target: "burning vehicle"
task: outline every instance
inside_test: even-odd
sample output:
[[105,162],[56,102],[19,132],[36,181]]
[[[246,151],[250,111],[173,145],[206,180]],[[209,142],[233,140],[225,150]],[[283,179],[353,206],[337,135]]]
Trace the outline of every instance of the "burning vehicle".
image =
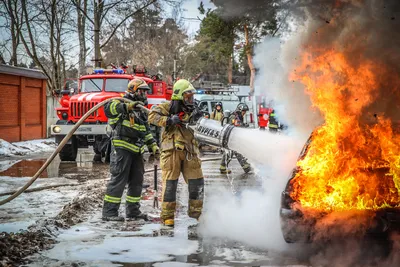
[[[387,160],[369,158],[365,155],[369,162],[365,162],[361,165],[357,164],[350,168],[345,165],[352,164],[351,160],[330,166],[321,155],[317,156],[319,151],[315,149],[321,145],[318,140],[324,133],[324,126],[313,131],[299,156],[297,166],[293,169],[286,187],[281,196],[280,218],[283,237],[287,243],[304,242],[311,242],[323,238],[332,237],[332,231],[339,232],[344,236],[349,235],[359,236],[370,235],[385,237],[396,231],[400,231],[400,213],[399,180],[398,175],[400,168]],[[327,151],[326,156],[334,156],[340,154],[340,151]],[[330,232],[326,232],[331,226],[337,228]],[[325,175],[326,179],[318,179],[319,175]],[[373,147],[372,142],[369,146]]]
[[400,2],[392,0],[382,1],[365,0],[361,1],[310,1],[306,6],[307,14],[302,13],[307,19],[303,38],[293,41],[292,47],[296,50],[296,55],[291,62],[286,79],[293,84],[287,94],[293,95],[294,90],[302,90],[307,100],[307,111],[319,116],[321,120],[302,127],[312,132],[300,155],[281,196],[280,218],[283,236],[286,242],[309,242],[353,236],[359,238],[374,236],[380,238],[388,238],[392,233],[400,231],[400,133],[397,126],[400,121],[400,67],[398,39],[400,21],[393,16],[400,11]]

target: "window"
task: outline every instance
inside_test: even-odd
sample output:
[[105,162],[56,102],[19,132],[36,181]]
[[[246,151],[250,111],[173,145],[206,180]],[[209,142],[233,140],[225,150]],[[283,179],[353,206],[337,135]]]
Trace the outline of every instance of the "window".
[[102,91],[103,83],[103,79],[85,79],[81,81],[81,88],[80,92],[100,92]]
[[105,80],[107,81],[106,82],[105,91],[110,92],[124,92],[128,89],[127,88],[129,81],[128,79],[110,78]]

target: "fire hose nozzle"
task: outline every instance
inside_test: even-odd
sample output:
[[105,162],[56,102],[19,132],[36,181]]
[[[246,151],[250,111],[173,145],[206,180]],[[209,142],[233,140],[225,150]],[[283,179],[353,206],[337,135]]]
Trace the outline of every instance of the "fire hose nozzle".
[[194,135],[198,142],[203,143],[210,145],[228,149],[230,135],[235,126],[229,124],[221,125],[221,122],[205,118],[201,118],[197,123],[194,129]]

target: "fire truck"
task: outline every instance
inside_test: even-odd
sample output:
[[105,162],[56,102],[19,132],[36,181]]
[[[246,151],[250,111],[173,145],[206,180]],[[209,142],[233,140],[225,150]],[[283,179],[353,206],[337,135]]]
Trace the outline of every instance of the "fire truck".
[[272,112],[273,109],[271,107],[267,107],[265,97],[261,95],[260,96],[256,96],[257,109],[258,123],[260,129],[264,130],[267,128],[269,120],[269,116]]
[[[59,144],[62,140],[70,131],[78,120],[88,111],[97,104],[109,98],[116,97],[120,97],[124,95],[129,81],[135,78],[141,78],[149,85],[150,89],[148,93],[148,107],[159,104],[171,99],[172,91],[172,86],[163,81],[159,75],[148,76],[146,69],[142,66],[134,66],[132,75],[127,73],[127,68],[99,69],[94,69],[93,73],[79,78],[77,92],[73,91],[74,89],[62,91],[62,96],[59,101],[61,107],[55,109],[59,119],[55,125],[51,125],[51,133],[55,138],[56,143]],[[107,122],[107,117],[105,116],[104,107],[100,107],[96,112],[92,113],[76,131],[72,137],[60,152],[59,154],[61,161],[75,161],[77,156],[78,148],[86,148],[92,145],[96,156],[97,160],[105,155],[107,162],[107,150],[109,153],[109,139],[106,132]]]

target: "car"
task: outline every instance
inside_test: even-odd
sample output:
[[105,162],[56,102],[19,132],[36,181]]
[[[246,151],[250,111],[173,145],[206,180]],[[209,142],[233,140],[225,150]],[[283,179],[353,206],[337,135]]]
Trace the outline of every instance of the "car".
[[[390,171],[389,163],[381,159],[378,164],[369,164],[368,166],[356,167],[359,171],[367,174],[372,179],[366,181],[366,185],[371,188],[363,188],[361,183],[357,189],[359,193],[371,192],[375,195],[373,199],[378,208],[366,208],[343,210],[333,212],[322,209],[309,209],[302,207],[301,203],[293,196],[299,195],[298,191],[302,188],[295,179],[301,175],[303,170],[300,163],[292,170],[285,188],[281,195],[280,214],[279,212],[281,228],[284,240],[288,243],[308,243],[316,241],[322,237],[329,238],[333,228],[341,224],[347,227],[337,227],[339,234],[346,236],[352,234],[357,236],[387,238],[391,233],[400,231],[400,207],[400,199],[395,187],[393,175]],[[319,127],[311,133],[298,158],[298,162],[304,159],[311,150],[310,148],[319,129]],[[387,198],[382,198],[378,204],[375,202],[378,195],[389,196],[389,194],[395,194]],[[326,191],[330,190],[330,185],[326,185]],[[349,230],[352,223],[354,229]],[[355,223],[349,222],[353,219]],[[378,183],[373,183],[373,181],[378,181]]]

